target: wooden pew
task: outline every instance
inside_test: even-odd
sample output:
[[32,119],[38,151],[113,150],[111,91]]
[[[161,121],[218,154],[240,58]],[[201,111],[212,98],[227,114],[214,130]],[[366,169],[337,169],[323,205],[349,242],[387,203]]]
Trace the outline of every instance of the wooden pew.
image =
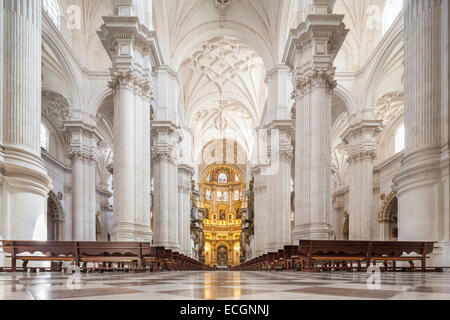
[[[13,241],[3,240],[2,242],[3,251],[11,256],[11,272],[17,272],[17,260],[23,261],[22,270],[26,272],[28,271],[28,264],[30,261],[39,262],[50,262],[51,264],[50,271],[61,271],[62,265],[65,262],[72,262],[78,265],[79,261],[79,256],[77,248],[77,242],[73,242],[47,241],[43,242],[35,241]],[[43,254],[40,256],[35,254]],[[35,268],[31,268],[31,270],[35,270]]]
[[[142,270],[142,248],[140,242],[92,242],[82,241],[78,243],[80,261],[82,264],[83,271],[87,271],[87,263],[93,263],[94,265],[94,270],[98,269],[99,271],[111,270],[113,263],[118,264],[117,269],[122,271],[125,270],[125,266],[131,267],[132,271]],[[95,267],[96,264],[102,265],[98,268]]]
[[[211,268],[198,261],[191,258],[162,247],[152,247],[148,242],[121,242],[53,241],[38,242],[34,241],[11,241],[5,240],[0,242],[0,246],[7,255],[7,258],[11,258],[13,272],[17,271],[17,260],[24,261],[23,266],[20,270],[27,271],[27,265],[29,261],[46,262],[51,262],[51,266],[50,271],[62,271],[62,264],[65,262],[71,262],[77,266],[81,266],[83,271],[88,271],[88,264],[91,263],[95,265],[90,269],[103,271],[120,270],[125,270],[125,266],[131,268],[132,271],[159,270],[211,270]],[[117,264],[117,267],[113,268],[113,264]],[[1,270],[5,269],[2,265]],[[42,255],[34,255],[38,253]]]
[[369,246],[367,241],[338,241],[316,240],[300,240],[298,250],[301,262],[301,271],[311,271],[315,270],[316,266],[320,266],[320,270],[331,270],[335,269],[340,270],[347,270],[352,269],[355,262],[357,265],[358,271],[362,271],[362,263],[366,262],[366,266],[370,266]]
[[[414,271],[416,268],[414,264],[415,261],[421,261],[420,271],[426,271],[426,262],[428,255],[432,253],[434,248],[434,242],[395,242],[375,241],[370,243],[371,247],[370,252],[371,261],[375,264],[378,262],[382,262],[385,270],[397,271],[398,269],[396,263],[399,262],[409,262],[409,270]],[[388,262],[392,262],[392,267],[388,266]]]

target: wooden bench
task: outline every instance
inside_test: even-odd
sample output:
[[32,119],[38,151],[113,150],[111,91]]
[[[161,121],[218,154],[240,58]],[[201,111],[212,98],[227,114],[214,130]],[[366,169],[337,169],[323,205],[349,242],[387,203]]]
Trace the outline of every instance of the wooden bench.
[[[51,262],[50,271],[62,271],[62,266],[64,262],[70,262],[79,267],[81,266],[82,271],[95,270],[105,271],[120,270],[135,271],[139,272],[150,269],[150,271],[159,270],[211,270],[211,268],[198,261],[191,258],[162,247],[153,247],[147,242],[113,242],[61,241],[47,241],[43,242],[29,241],[13,241],[3,240],[0,244],[7,258],[11,258],[12,266],[10,270],[14,272],[18,271],[17,264],[17,260],[23,261],[23,265],[20,271],[28,271],[27,265],[29,261],[42,262]],[[2,272],[8,268],[0,266]],[[88,269],[88,264],[92,264],[94,266]]]
[[[48,241],[44,242],[36,241],[13,241],[3,240],[2,245],[3,251],[8,254],[11,259],[11,272],[17,272],[17,260],[23,261],[22,271],[28,272],[28,264],[30,261],[39,262],[50,262],[51,264],[50,271],[61,271],[62,265],[65,262],[72,262],[78,265],[79,259],[77,248],[77,242],[66,242],[62,243],[59,241]],[[43,256],[35,255],[37,254],[41,254]]]
[[[381,271],[396,271],[400,270],[413,271],[418,269],[422,271],[427,270],[426,264],[426,260],[433,250],[434,242],[371,241],[339,241],[317,240],[300,240],[299,245],[287,246],[275,253],[267,253],[253,259],[233,268],[233,270],[289,270],[296,269],[302,271],[320,271],[325,270],[330,271],[334,270],[345,271],[365,271],[371,264],[376,265],[382,263]],[[407,262],[409,267],[398,267],[396,262]],[[422,263],[419,269],[413,263],[419,261]],[[436,271],[441,271],[443,268],[435,268]]]
[[[88,271],[87,264],[92,262],[94,265],[93,270],[107,271],[112,270],[121,270],[119,271],[130,270],[137,271],[142,270],[142,247],[140,242],[94,242],[80,241],[78,244],[79,255],[80,259],[79,260],[82,265],[82,271]],[[117,268],[113,268],[113,264],[117,264]]]
[[[353,264],[356,263],[358,271],[367,270],[371,263],[375,265],[379,262],[383,262],[384,266],[383,271],[397,271],[396,262],[403,261],[408,262],[410,266],[408,270],[415,270],[414,261],[421,261],[422,265],[420,270],[425,271],[427,255],[433,252],[434,242],[410,242],[388,241],[349,241],[301,240],[299,243],[299,251],[301,255],[305,255],[303,262],[302,271],[314,270],[316,267],[320,266],[319,270],[330,270],[334,269],[341,270],[346,270],[353,269]],[[393,267],[388,267],[388,262],[393,262]],[[411,254],[406,257],[405,254]]]
[[[420,260],[421,264],[420,270],[427,271],[426,262],[428,255],[432,253],[434,248],[434,242],[402,242],[404,241],[396,242],[374,241],[370,243],[370,253],[371,261],[375,264],[378,262],[382,262],[385,270],[397,271],[398,269],[396,263],[399,262],[409,262],[409,270],[413,271],[416,269],[414,262]],[[392,268],[387,264],[390,262],[392,263]]]

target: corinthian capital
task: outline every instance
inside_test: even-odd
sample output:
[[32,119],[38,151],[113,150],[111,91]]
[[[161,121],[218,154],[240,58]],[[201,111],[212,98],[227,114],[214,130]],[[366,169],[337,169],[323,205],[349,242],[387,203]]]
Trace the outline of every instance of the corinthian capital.
[[376,138],[382,127],[382,121],[375,118],[371,112],[361,115],[353,116],[352,122],[342,136],[342,140],[347,144],[348,160],[349,163],[364,160],[374,160],[376,156]]

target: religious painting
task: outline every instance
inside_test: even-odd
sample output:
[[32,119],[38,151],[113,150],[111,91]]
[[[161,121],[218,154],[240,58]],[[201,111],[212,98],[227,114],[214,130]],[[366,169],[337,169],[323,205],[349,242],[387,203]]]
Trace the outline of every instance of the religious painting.
[[223,196],[221,191],[217,191],[216,200],[220,202],[223,201]]
[[219,173],[218,179],[218,183],[220,183],[224,184],[228,183],[228,177],[225,173],[221,173],[220,175]]

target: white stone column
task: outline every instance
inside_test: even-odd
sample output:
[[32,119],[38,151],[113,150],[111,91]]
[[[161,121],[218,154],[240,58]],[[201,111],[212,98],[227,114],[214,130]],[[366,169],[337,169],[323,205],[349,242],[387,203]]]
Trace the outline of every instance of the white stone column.
[[290,34],[284,58],[284,62],[294,70],[294,95],[296,102],[296,150],[295,159],[296,163],[295,174],[295,225],[293,235],[294,242],[303,239],[334,239],[334,233],[331,220],[331,95],[335,86],[333,62],[348,32],[342,22],[344,16],[330,14],[334,1],[330,0],[313,0],[313,12],[320,15],[308,15],[305,22]]
[[78,112],[72,119],[64,123],[64,127],[70,138],[69,157],[72,162],[72,208],[71,212],[72,218],[72,240],[96,241],[96,235],[95,224],[96,207],[95,168],[96,163],[95,154],[95,149],[98,143],[101,139],[96,129],[94,120],[88,118],[83,120]]
[[194,174],[194,171],[190,166],[180,165],[178,168],[178,211],[179,215],[178,222],[179,227],[178,229],[179,233],[180,253],[181,253],[187,256],[191,255],[190,229],[191,209],[191,180]]
[[267,244],[266,251],[275,252],[287,245],[291,243],[291,227],[290,223],[291,217],[291,190],[290,177],[291,173],[292,147],[291,137],[292,133],[292,120],[290,119],[289,108],[290,94],[292,89],[292,85],[289,74],[289,68],[285,65],[278,65],[268,72],[266,80],[268,91],[266,118],[269,124],[267,126],[269,140],[268,145],[270,152],[270,166],[263,171],[267,176],[269,203],[268,201],[267,209],[268,225],[272,226],[267,231]]
[[114,209],[115,223],[113,229],[113,240],[146,241],[152,241],[152,232],[150,224],[150,210],[151,206],[150,191],[151,160],[150,151],[150,102],[153,93],[151,72],[152,66],[158,66],[161,62],[161,55],[155,34],[148,31],[139,15],[141,9],[138,2],[131,0],[113,0],[115,15],[103,17],[105,23],[98,33],[100,38],[112,61],[113,66],[111,73],[112,80],[110,85],[114,92],[115,99],[114,136]]
[[47,214],[47,196],[51,186],[51,182],[44,168],[40,154],[41,92],[41,16],[42,1],[38,0],[3,0],[1,4],[2,8],[2,44],[2,71],[1,75],[2,81],[1,96],[2,113],[0,126],[2,131],[0,138],[0,166],[3,170],[1,183],[0,236],[5,239],[40,240],[47,240],[46,218]]
[[179,228],[178,219],[178,169],[175,162],[176,138],[174,134],[178,128],[173,126],[172,122],[160,121],[153,121],[152,126],[154,144],[152,150],[152,156],[154,160],[155,171],[154,188],[155,192],[154,241],[154,246],[163,246],[176,251],[180,250],[178,228]]
[[271,192],[271,200],[272,204],[268,213],[270,216],[270,234],[271,236],[270,251],[275,252],[287,245],[291,244],[291,165],[293,150],[291,143],[292,127],[292,122],[289,120],[276,120],[271,124],[270,129],[272,134],[276,134],[278,137],[277,145],[271,147],[271,167],[277,167],[276,173],[271,176],[271,185],[269,189]]
[[348,164],[349,162],[348,174],[350,178],[349,195],[349,240],[372,240],[372,227],[375,222],[372,217],[373,189],[373,162],[376,156],[376,137],[380,130],[383,121],[375,119],[374,115],[367,113],[360,115],[354,116],[350,125],[342,137],[345,142],[349,144],[348,151]]
[[397,187],[399,202],[399,240],[429,240],[440,241],[444,239],[444,198],[441,180],[441,146],[443,139],[441,120],[443,116],[442,111],[442,99],[444,92],[448,91],[448,81],[445,89],[443,85],[443,77],[449,77],[442,69],[444,59],[448,60],[448,56],[442,57],[443,40],[442,35],[443,17],[449,13],[444,11],[445,1],[427,0],[410,0],[405,2],[405,120],[406,142],[405,156],[399,174],[393,179]]
[[267,193],[267,176],[263,175],[262,172],[263,166],[258,166],[253,169],[252,175],[254,179],[254,229],[255,249],[252,256],[257,257],[267,252],[265,252],[267,236],[266,229],[266,223]]

